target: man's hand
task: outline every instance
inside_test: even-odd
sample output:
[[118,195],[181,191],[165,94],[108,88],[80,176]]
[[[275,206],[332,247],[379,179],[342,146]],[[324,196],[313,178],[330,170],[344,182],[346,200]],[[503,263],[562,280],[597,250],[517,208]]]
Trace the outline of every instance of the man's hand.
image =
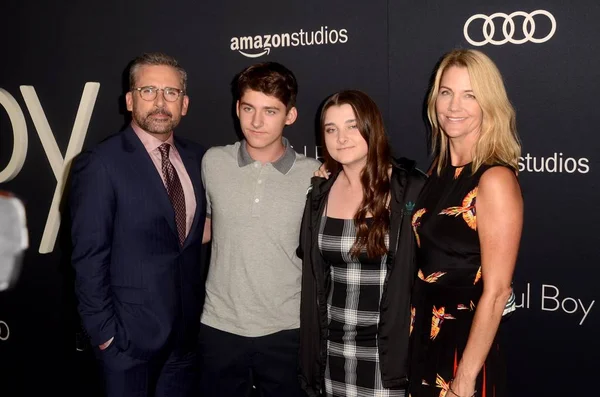
[[98,346],[101,351],[106,349],[111,344],[114,339],[114,337],[111,337],[109,340],[104,343]]

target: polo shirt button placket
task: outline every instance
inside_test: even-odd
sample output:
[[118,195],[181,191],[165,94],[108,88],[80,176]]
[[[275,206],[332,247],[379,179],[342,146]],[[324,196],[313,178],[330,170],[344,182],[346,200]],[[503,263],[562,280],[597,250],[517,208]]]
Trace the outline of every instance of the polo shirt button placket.
[[261,200],[264,195],[264,183],[265,175],[263,175],[267,172],[266,163],[263,167],[259,162],[255,162],[254,165],[258,170],[258,174],[256,178],[255,193],[253,202],[252,207],[252,217],[260,217],[260,210]]

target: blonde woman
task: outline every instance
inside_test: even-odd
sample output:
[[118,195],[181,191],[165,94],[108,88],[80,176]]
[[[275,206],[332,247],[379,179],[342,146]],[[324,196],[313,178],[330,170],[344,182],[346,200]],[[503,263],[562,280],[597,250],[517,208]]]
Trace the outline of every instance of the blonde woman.
[[432,146],[434,159],[429,178],[418,200],[411,220],[417,243],[418,277],[413,290],[411,305],[412,320],[411,329],[410,392],[413,397],[434,396],[461,397],[484,396],[506,396],[505,366],[496,336],[505,306],[512,292],[511,284],[520,241],[523,215],[523,203],[516,173],[520,147],[515,125],[515,113],[507,97],[502,78],[495,64],[483,53],[473,50],[454,50],[445,55],[439,64],[428,100],[428,116],[432,129]]

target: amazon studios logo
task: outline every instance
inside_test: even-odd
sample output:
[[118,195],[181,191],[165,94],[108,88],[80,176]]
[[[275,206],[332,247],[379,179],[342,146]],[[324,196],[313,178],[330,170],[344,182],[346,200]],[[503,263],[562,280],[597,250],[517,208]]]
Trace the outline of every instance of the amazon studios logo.
[[560,152],[556,152],[550,155],[539,157],[526,153],[525,156],[519,158],[519,171],[522,172],[545,173],[567,173],[571,174],[576,173],[587,174],[590,170],[589,159],[584,157],[580,158],[569,157]]
[[[549,12],[545,10],[536,10],[529,13],[522,11],[516,11],[510,14],[499,12],[490,15],[478,14],[471,16],[464,24],[463,31],[465,39],[473,46],[483,46],[487,44],[498,45],[502,45],[508,43],[519,45],[529,42],[538,44],[548,41],[556,33],[557,23],[555,17]],[[502,32],[496,35],[496,28]]]
[[306,31],[302,29],[298,31],[290,33],[266,34],[252,36],[232,37],[230,41],[230,49],[250,58],[256,58],[269,54],[272,48],[291,47],[320,45],[335,44],[345,44],[348,40],[348,33],[347,29],[331,29],[327,26],[321,26],[320,29],[313,31]]
[[8,339],[10,335],[10,331],[9,327],[7,323],[1,320],[0,321],[0,342],[8,340]]

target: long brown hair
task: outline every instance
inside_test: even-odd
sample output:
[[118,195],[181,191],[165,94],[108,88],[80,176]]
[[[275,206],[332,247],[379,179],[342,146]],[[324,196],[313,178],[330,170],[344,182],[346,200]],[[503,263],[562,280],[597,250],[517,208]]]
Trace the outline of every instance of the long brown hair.
[[[320,119],[320,125],[324,151],[325,163],[327,169],[335,176],[341,169],[341,164],[334,160],[327,150],[325,143],[325,130],[324,125],[326,111],[331,107],[346,104],[351,106],[355,115],[358,129],[368,145],[367,163],[361,173],[361,180],[363,192],[363,200],[354,217],[357,232],[356,239],[350,251],[351,256],[356,257],[366,247],[367,255],[372,258],[386,254],[388,250],[385,243],[385,237],[389,231],[390,215],[387,205],[390,189],[390,183],[388,172],[391,162],[391,153],[381,113],[375,102],[366,94],[357,90],[346,90],[334,94],[327,99],[322,108]],[[368,213],[372,214],[373,222],[371,227],[367,227],[367,217]]]

